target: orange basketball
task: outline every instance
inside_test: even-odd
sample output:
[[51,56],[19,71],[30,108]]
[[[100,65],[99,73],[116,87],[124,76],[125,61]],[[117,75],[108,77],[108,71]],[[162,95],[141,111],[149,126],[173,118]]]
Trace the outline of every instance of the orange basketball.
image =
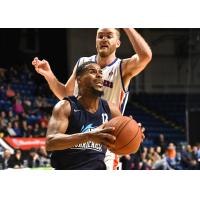
[[111,151],[119,155],[123,155],[126,154],[135,153],[138,151],[142,138],[142,132],[140,127],[139,127],[137,122],[133,119],[129,117],[123,116],[119,116],[112,119],[105,124],[105,127],[115,127],[115,130],[111,133],[116,136],[115,147],[116,148]]

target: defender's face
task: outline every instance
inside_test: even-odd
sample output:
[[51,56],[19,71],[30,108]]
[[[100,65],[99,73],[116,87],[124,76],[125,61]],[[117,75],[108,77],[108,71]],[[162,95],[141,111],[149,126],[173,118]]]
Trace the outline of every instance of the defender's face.
[[84,73],[84,75],[80,78],[79,83],[79,87],[82,88],[82,92],[89,90],[92,92],[97,93],[98,96],[102,94],[103,92],[103,83],[102,74],[102,70],[99,65],[95,64],[89,64],[89,65]]
[[98,54],[102,57],[106,57],[110,55],[111,54],[116,51],[116,49],[120,46],[120,42],[119,38],[117,34],[117,30],[113,28],[101,28],[103,29],[98,29],[96,39],[96,47]]

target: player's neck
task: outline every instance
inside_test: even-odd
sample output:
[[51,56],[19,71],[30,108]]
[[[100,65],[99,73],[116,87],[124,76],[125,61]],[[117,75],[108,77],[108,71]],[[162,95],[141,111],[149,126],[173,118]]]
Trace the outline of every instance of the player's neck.
[[102,67],[100,68],[103,68],[108,65],[109,65],[116,59],[116,55],[114,54],[112,54],[106,57],[102,57],[98,54],[96,59],[97,63],[98,64]]
[[77,98],[79,102],[84,108],[86,110],[89,112],[94,113],[98,110],[99,102],[99,97],[93,97],[89,96],[91,97],[89,98],[84,95],[85,96],[80,96]]

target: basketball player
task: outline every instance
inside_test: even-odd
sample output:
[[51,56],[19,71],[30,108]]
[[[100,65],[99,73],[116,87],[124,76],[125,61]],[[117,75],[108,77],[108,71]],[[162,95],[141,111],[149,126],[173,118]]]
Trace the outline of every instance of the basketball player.
[[62,100],[55,105],[53,112],[48,125],[46,147],[48,151],[52,151],[51,160],[52,167],[59,170],[77,169],[78,170],[84,169],[88,170],[97,169],[102,170],[107,168],[104,161],[106,149],[106,147],[110,148],[114,147],[114,142],[116,138],[109,133],[113,131],[113,127],[103,128],[103,124],[112,118],[121,115],[120,111],[116,107],[102,99],[100,97],[103,93],[103,88],[102,69],[96,63],[90,62],[86,62],[76,69],[76,76],[79,90],[77,97],[73,96],[67,97]]
[[[65,85],[59,82],[51,70],[50,66],[47,61],[36,58],[31,62],[35,66],[35,70],[40,74],[44,76],[55,95],[60,99],[67,95],[77,94],[77,88],[75,72],[78,67],[84,62],[91,61],[95,62],[101,66],[103,72],[104,88],[104,95],[101,97],[117,106],[123,115],[128,98],[129,93],[128,88],[130,82],[132,78],[141,72],[147,65],[150,61],[152,57],[152,53],[150,48],[142,37],[135,29],[129,28],[123,28],[128,37],[135,51],[135,53],[132,57],[124,59],[123,60],[116,57],[116,51],[120,46],[120,33],[119,29],[111,28],[102,28],[97,30],[96,40],[96,44],[97,54],[90,57],[84,57],[80,58],[76,64],[73,72],[71,76]],[[118,162],[118,157],[108,151],[105,161],[108,169],[116,169]]]

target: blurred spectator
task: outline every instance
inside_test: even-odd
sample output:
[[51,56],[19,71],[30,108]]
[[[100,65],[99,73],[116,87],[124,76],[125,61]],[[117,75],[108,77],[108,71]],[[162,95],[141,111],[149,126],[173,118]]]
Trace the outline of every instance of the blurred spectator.
[[161,159],[163,157],[162,150],[163,149],[159,146],[157,146],[155,152],[156,150],[156,152],[160,157]]
[[162,154],[165,153],[165,150],[167,146],[167,142],[165,138],[164,134],[161,133],[155,141],[156,146],[160,146],[161,148],[161,152]]
[[41,146],[38,151],[38,153],[40,157],[40,163],[41,167],[46,167],[50,166],[50,159],[48,155],[45,147],[43,146]]
[[14,104],[13,105],[13,109],[15,113],[20,114],[24,112],[24,107],[23,109],[22,101],[18,98],[16,98]]
[[150,170],[152,166],[152,162],[151,159],[148,159],[148,148],[146,147],[144,147],[142,152],[141,155],[141,162],[140,160],[138,169],[143,170]]
[[13,128],[15,132],[17,137],[22,137],[23,135],[21,128],[19,126],[19,122],[17,121],[14,122],[14,127]]
[[155,150],[154,147],[150,147],[148,151],[147,157],[148,161],[149,159],[153,161],[154,159],[154,154]]
[[40,167],[40,158],[37,152],[36,153],[36,149],[32,148],[30,151],[28,159],[28,167],[31,168],[35,168]]
[[178,165],[178,161],[176,157],[176,148],[174,144],[172,143],[170,143],[166,151],[166,160],[170,166],[171,168],[176,169],[177,165]]
[[197,146],[193,146],[192,149],[192,159],[193,157],[192,165],[193,169],[200,169],[200,151]]
[[122,163],[122,170],[129,170],[133,169],[133,165],[134,165],[133,163],[133,159],[131,154],[126,154],[128,155],[125,155],[120,158],[120,162]]
[[33,134],[34,137],[39,137],[40,135],[40,131],[41,133],[40,128],[40,127],[38,123],[35,123],[32,134]]
[[37,98],[36,96],[34,103],[34,107],[39,108],[43,107],[42,106],[42,98],[43,97],[39,96]]
[[6,117],[6,112],[5,111],[1,111],[0,120],[2,121],[2,125],[3,123],[5,127],[8,122],[7,115]]
[[29,124],[28,126],[27,133],[26,132],[27,137],[33,137],[33,126]]
[[139,149],[135,154],[131,154],[131,155],[133,162],[133,169],[136,170],[140,169],[142,167],[140,165],[142,161],[143,152],[145,151],[145,148],[143,144],[141,144]]
[[46,115],[42,115],[42,117],[40,119],[41,126],[44,128],[47,128],[48,124],[48,120],[49,120],[47,116]]
[[11,156],[11,152],[7,149],[5,150],[4,151],[2,156],[0,156],[0,169],[7,169],[8,167],[8,162]]
[[5,100],[6,98],[6,93],[5,86],[1,84],[0,89],[0,100]]
[[179,161],[176,156],[176,148],[174,144],[172,143],[170,143],[166,150],[166,152],[164,158],[161,159],[156,161],[157,162],[153,163],[152,169],[157,170],[175,170],[182,169],[182,167],[180,165]]
[[15,121],[15,117],[14,116],[13,111],[9,110],[11,111],[8,111],[8,118],[9,122],[14,122]]
[[11,88],[10,84],[9,83],[7,87],[6,94],[7,98],[12,101],[16,95],[15,91]]
[[193,161],[192,150],[191,145],[187,145],[182,147],[181,158],[181,164],[183,167],[183,169],[187,169],[188,170],[192,168],[193,168],[193,163],[194,165]]
[[197,162],[200,158],[200,151],[197,146],[193,146],[192,149],[192,155],[193,159],[197,160]]
[[0,137],[8,136],[7,135],[7,127],[6,129],[8,121],[5,117],[5,112],[3,111],[1,112],[0,121]]
[[24,159],[22,158],[22,154],[21,150],[17,149],[16,151],[15,149],[15,154],[11,156],[11,157],[8,161],[8,168],[10,168],[19,169],[25,167],[23,166],[24,162]]
[[28,125],[26,120],[23,120],[22,123],[22,130],[21,128],[22,132],[23,137],[28,137]]
[[7,130],[8,136],[15,137],[17,135],[12,125],[12,122],[8,122],[8,125]]
[[32,103],[28,97],[25,97],[23,101],[23,104],[24,110],[26,113],[30,113],[32,110]]
[[46,132],[47,130],[46,125],[44,121],[43,121],[39,124],[41,124],[40,127],[40,137],[45,137],[46,136]]

